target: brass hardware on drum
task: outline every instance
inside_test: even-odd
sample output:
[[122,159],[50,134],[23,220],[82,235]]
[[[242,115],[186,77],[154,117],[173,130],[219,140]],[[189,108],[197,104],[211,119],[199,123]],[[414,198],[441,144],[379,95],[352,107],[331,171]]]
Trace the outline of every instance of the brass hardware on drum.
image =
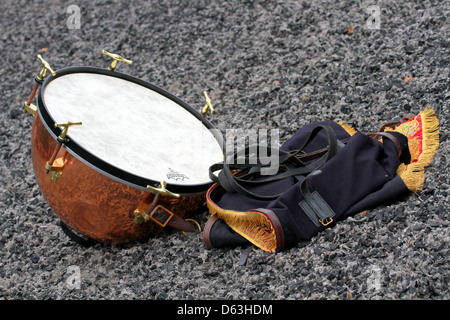
[[71,122],[67,122],[67,123],[54,124],[55,129],[56,128],[58,127],[62,127],[64,128],[61,133],[58,137],[58,140],[61,142],[66,140],[66,135],[67,137],[68,130],[71,126],[78,125],[82,125],[82,122],[74,122],[76,123]]
[[[134,223],[137,224],[141,224],[149,220],[150,220],[150,216],[147,212],[142,210],[143,209],[138,208],[133,212],[134,216]],[[149,209],[151,207],[150,205]],[[153,208],[154,210],[154,207]]]
[[34,106],[36,105],[30,103],[29,105],[28,102],[25,102],[23,107],[24,111],[29,113],[34,117],[36,116],[37,110],[37,106]]
[[202,115],[206,115],[208,111],[209,110],[212,115],[213,113],[214,115],[215,111],[212,105],[212,102],[208,95],[206,91],[203,92],[203,93],[205,97],[206,103],[204,107],[202,108],[201,113]]
[[42,81],[45,77],[47,71],[48,71],[53,75],[51,76],[55,76],[56,73],[53,71],[48,62],[44,60],[40,54],[38,54],[37,57],[40,61],[41,62],[43,67],[38,76],[37,75],[37,79]]
[[53,166],[52,167],[53,160],[52,163],[46,162],[44,166],[46,170],[46,174],[47,173],[51,170],[52,170]]
[[46,173],[50,173],[49,174],[50,181],[55,183],[62,175],[62,172],[67,161],[65,157],[64,156],[56,159],[50,163],[48,161],[45,165]]
[[45,174],[48,174],[49,172],[52,168],[53,162],[55,161],[56,157],[60,150],[62,145],[61,143],[58,143],[53,152],[51,157],[49,161],[48,160],[44,166],[46,170],[45,169]]
[[166,187],[167,183],[165,181],[161,181],[159,187],[154,187],[149,185],[148,184],[146,188],[150,190],[154,191],[162,195],[166,195],[171,196],[176,198],[180,198],[180,195],[172,192],[167,189]]
[[141,224],[145,222],[145,218],[144,217],[139,210],[135,210],[134,213],[134,223],[137,224]]
[[32,105],[32,102],[37,91],[40,85],[41,81],[38,80],[37,77],[36,77],[34,86],[32,92],[29,97],[27,101],[25,102],[23,106],[24,112],[27,112],[33,115],[34,118],[36,116],[37,108],[35,105]]
[[25,102],[23,106],[24,112],[28,112],[29,113],[34,117],[36,116],[37,108],[36,106],[32,104],[32,102],[37,91],[42,83],[47,71],[48,71],[54,76],[56,73],[53,71],[48,62],[43,59],[41,55],[38,54],[37,57],[41,62],[43,67],[35,79],[35,83],[32,92],[29,97],[27,101]]
[[65,165],[67,161],[65,156],[56,158],[61,148],[63,142],[66,141],[68,130],[71,126],[78,125],[82,125],[82,122],[78,122],[74,123],[70,122],[66,122],[68,123],[54,124],[54,127],[62,127],[64,128],[60,134],[57,139],[59,143],[54,150],[50,160],[46,162],[44,166],[45,168],[45,173],[49,175],[51,182],[55,182],[62,176],[62,172]]
[[151,212],[155,209],[160,198],[160,193],[156,193],[153,197],[152,201],[148,207],[148,208],[144,210],[143,207],[147,201],[148,201],[152,194],[151,193],[147,193],[139,206],[134,211],[134,223],[137,224],[141,224],[149,220]]
[[50,171],[50,181],[56,183],[58,179],[62,176],[62,172],[60,171],[59,171],[54,170]]
[[116,67],[118,62],[124,62],[130,65],[132,64],[132,61],[124,58],[118,54],[110,53],[104,50],[102,50],[102,54],[106,55],[113,59],[112,63],[111,64],[108,69],[111,71],[114,71]]

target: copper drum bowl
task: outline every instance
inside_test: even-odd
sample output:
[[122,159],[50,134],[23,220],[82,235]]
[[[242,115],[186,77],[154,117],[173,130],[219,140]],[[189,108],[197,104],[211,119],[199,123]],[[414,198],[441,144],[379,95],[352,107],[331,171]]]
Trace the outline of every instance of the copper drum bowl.
[[[193,118],[209,129],[213,126],[192,108],[176,97],[151,84],[124,74],[104,69],[87,67],[73,67],[59,70],[51,76],[47,77],[41,86],[38,96],[38,104],[32,131],[32,160],[37,181],[45,200],[62,222],[77,232],[91,239],[105,243],[118,244],[138,240],[164,232],[165,228],[152,220],[143,219],[143,215],[158,196],[157,203],[180,218],[184,217],[198,209],[205,203],[205,193],[212,183],[208,181],[191,185],[167,184],[167,189],[180,194],[178,198],[152,191],[155,187],[161,187],[160,181],[138,176],[107,163],[79,145],[71,137],[70,130],[65,138],[59,139],[63,131],[63,127],[55,127],[55,121],[46,106],[43,93],[47,85],[61,76],[74,73],[93,73],[129,81],[150,90],[156,91],[192,114]],[[215,136],[219,145],[221,137]],[[155,186],[152,190],[148,189],[148,185]]]

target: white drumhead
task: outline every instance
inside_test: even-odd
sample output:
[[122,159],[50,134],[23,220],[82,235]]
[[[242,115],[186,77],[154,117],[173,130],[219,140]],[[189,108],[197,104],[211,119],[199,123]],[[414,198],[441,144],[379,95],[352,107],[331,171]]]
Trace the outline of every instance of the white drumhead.
[[55,123],[74,122],[82,122],[82,126],[74,126],[69,129],[68,136],[80,146],[98,158],[120,169],[141,177],[157,181],[165,181],[170,184],[184,185],[210,183],[209,166],[222,160],[222,148],[212,133],[200,120],[176,102],[157,92],[134,82],[107,75],[91,73],[70,73],[54,79],[46,85],[43,94],[43,99],[48,112]]

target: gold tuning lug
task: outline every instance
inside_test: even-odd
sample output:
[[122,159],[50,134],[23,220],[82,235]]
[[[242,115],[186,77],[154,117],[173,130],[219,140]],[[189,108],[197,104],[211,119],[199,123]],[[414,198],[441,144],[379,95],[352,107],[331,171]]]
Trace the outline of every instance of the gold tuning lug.
[[42,81],[45,77],[47,71],[48,71],[53,75],[51,76],[55,76],[56,73],[53,71],[48,62],[44,60],[40,54],[38,54],[37,57],[40,61],[41,62],[43,67],[38,76],[37,75],[37,79]]
[[114,71],[116,67],[118,62],[124,62],[130,65],[132,64],[132,61],[124,58],[118,54],[110,53],[104,50],[102,50],[102,54],[106,55],[113,59],[112,63],[111,64],[108,69],[111,71]]
[[160,193],[162,195],[166,195],[171,196],[176,198],[180,198],[180,194],[177,194],[170,191],[166,188],[167,183],[165,181],[161,181],[161,182],[158,188],[149,185],[148,184],[146,188],[153,191]]
[[33,104],[29,104],[26,102],[25,102],[23,107],[24,111],[29,113],[34,117],[36,116],[37,110],[37,106]]
[[62,172],[64,168],[66,161],[66,160],[62,158],[57,158],[51,165],[48,163],[45,164],[45,168],[48,173],[49,171],[49,177],[50,181],[55,183],[62,175]]
[[206,103],[204,107],[202,108],[201,113],[203,116],[207,114],[208,110],[209,110],[212,115],[213,113],[214,115],[215,111],[212,105],[212,102],[208,95],[206,91],[203,91],[203,93],[205,97]]
[[74,122],[76,123],[70,122],[66,122],[68,123],[61,123],[59,124],[55,123],[54,126],[55,128],[59,127],[63,127],[64,128],[61,133],[58,137],[59,142],[67,140],[66,139],[66,135],[67,137],[68,130],[71,126],[78,125],[82,125],[82,122]]

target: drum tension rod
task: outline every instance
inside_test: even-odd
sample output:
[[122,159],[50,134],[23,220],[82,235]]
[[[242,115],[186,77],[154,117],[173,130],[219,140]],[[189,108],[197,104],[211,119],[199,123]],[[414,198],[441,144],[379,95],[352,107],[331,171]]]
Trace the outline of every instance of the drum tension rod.
[[55,123],[54,126],[55,128],[59,127],[63,127],[63,129],[61,133],[58,137],[58,141],[61,143],[65,141],[66,141],[67,134],[70,127],[73,126],[78,125],[82,125],[82,122],[67,122],[65,123],[61,123],[59,124]]
[[40,61],[42,65],[42,69],[38,75],[35,79],[35,83],[31,95],[30,93],[29,99],[25,102],[23,106],[24,112],[28,112],[29,113],[34,117],[36,116],[37,108],[36,106],[32,104],[32,102],[37,91],[40,85],[42,84],[45,77],[47,71],[49,71],[52,75],[53,76],[56,74],[52,69],[47,61],[44,60],[40,54],[38,54],[37,57]]
[[116,67],[118,62],[124,62],[130,65],[132,64],[132,61],[124,58],[118,54],[110,53],[104,50],[102,50],[102,54],[106,55],[113,59],[112,63],[111,64],[108,69],[111,71],[114,71]]
[[47,71],[49,71],[53,77],[54,76],[57,74],[52,70],[52,69],[47,61],[44,60],[40,54],[38,54],[37,57],[41,62],[43,67],[41,71],[37,77],[38,80],[43,81],[43,80],[45,77]]
[[[50,180],[55,183],[62,175],[62,171],[64,167],[66,161],[60,158],[56,159],[59,152],[63,143],[67,140],[67,136],[68,130],[71,126],[78,125],[82,125],[82,122],[68,122],[66,123],[54,124],[54,128],[60,127],[64,127],[61,133],[56,140],[60,143],[56,147],[49,161],[44,165],[46,174],[50,173]],[[54,165],[55,161],[59,164]]]
[[165,195],[172,196],[170,197],[180,198],[180,194],[177,194],[170,191],[166,188],[167,184],[165,181],[161,181],[159,185],[159,187],[154,187],[149,185],[148,184],[146,188],[150,190],[154,191],[160,194]]
[[202,108],[201,113],[203,116],[207,114],[208,110],[213,114],[215,113],[215,111],[212,105],[212,102],[208,95],[206,91],[203,91],[203,93],[205,97],[206,103],[204,107]]

